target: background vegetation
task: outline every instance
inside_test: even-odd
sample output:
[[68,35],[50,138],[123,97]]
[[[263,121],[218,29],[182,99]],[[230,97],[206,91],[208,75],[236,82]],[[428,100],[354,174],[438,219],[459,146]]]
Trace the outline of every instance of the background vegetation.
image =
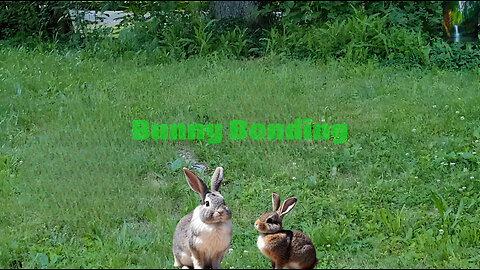
[[[241,20],[229,19],[211,19],[208,2],[168,1],[115,1],[109,2],[95,1],[87,2],[67,1],[63,2],[45,1],[22,2],[4,2],[0,12],[0,39],[6,45],[51,50],[82,49],[88,56],[109,58],[145,56],[149,62],[158,63],[186,59],[192,56],[208,56],[244,59],[274,55],[292,58],[306,58],[324,61],[335,59],[344,59],[358,63],[373,60],[389,65],[419,66],[429,68],[433,66],[450,69],[479,67],[480,46],[476,43],[458,43],[449,45],[442,41],[442,4],[438,1],[426,1],[416,2],[404,1],[392,2],[376,1],[332,2],[326,1],[284,2],[274,1],[263,4],[255,13],[267,19],[253,26]],[[69,10],[121,10],[132,14],[123,19],[119,28],[87,27],[81,11],[76,18],[77,31],[67,24]]]
[[[478,43],[447,44],[440,40],[441,6],[439,2],[321,2],[272,2],[258,10],[267,18],[262,27],[233,20],[216,20],[208,17],[208,5],[203,2],[41,2],[27,3],[3,2],[0,17],[1,34],[0,65],[0,265],[4,268],[173,268],[171,242],[177,221],[196,206],[200,199],[187,185],[181,169],[201,161],[211,172],[198,174],[208,179],[216,165],[225,167],[222,191],[233,214],[234,233],[231,248],[222,263],[223,268],[270,268],[270,263],[256,248],[255,218],[271,207],[271,192],[300,198],[295,208],[284,220],[284,227],[305,231],[315,243],[320,268],[480,268],[479,158],[480,146],[480,79]],[[348,141],[340,146],[331,142],[229,140],[225,133],[222,143],[211,145],[203,141],[132,141],[131,120],[140,118],[155,123],[221,123],[226,127],[231,119],[241,119],[250,123],[290,123],[296,118],[312,118],[315,123],[348,123]],[[76,33],[51,21],[55,11],[76,6],[80,8],[133,11],[117,29],[91,27],[79,19]]]

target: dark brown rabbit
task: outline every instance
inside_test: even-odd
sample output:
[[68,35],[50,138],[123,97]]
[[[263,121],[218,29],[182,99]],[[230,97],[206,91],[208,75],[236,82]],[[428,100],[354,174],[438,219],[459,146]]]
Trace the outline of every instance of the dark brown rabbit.
[[296,197],[287,198],[280,207],[280,197],[275,191],[272,195],[273,211],[265,213],[257,219],[254,225],[256,230],[260,232],[257,242],[257,245],[263,255],[269,258],[272,264],[272,268],[280,269],[286,267],[293,269],[305,269],[314,268],[318,262],[314,246],[310,238],[302,232],[297,230],[282,230],[282,221],[284,216],[291,211],[296,203],[297,199]]

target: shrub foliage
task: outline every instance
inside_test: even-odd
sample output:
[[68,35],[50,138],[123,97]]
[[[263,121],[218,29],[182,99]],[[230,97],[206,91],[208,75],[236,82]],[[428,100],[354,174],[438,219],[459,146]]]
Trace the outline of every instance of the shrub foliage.
[[[181,60],[195,55],[204,56],[208,55],[238,58],[260,57],[270,55],[279,55],[290,58],[341,59],[357,62],[375,60],[385,64],[402,64],[428,67],[435,66],[454,69],[479,67],[479,44],[447,44],[441,40],[442,32],[442,6],[440,1],[367,1],[345,2],[315,1],[270,1],[262,4],[255,13],[268,19],[261,27],[253,27],[239,20],[229,19],[216,20],[209,13],[209,2],[167,1],[96,1],[88,2],[64,1],[3,2],[0,12],[0,38],[5,42],[25,46],[43,46],[46,41],[64,48],[80,48],[97,56],[116,57],[146,53],[152,59],[159,61]],[[74,32],[68,12],[68,10],[119,10],[128,12],[129,16],[123,17],[120,29],[88,27],[81,12],[75,20],[80,29]]]

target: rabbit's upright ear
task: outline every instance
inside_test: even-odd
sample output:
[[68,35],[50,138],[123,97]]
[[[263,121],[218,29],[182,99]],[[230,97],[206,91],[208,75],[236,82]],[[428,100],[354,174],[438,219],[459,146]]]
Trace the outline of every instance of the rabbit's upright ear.
[[185,176],[190,187],[201,196],[203,202],[208,191],[208,189],[204,181],[194,173],[191,171],[185,168],[183,168]]
[[284,201],[281,207],[280,206],[280,210],[279,214],[282,219],[287,213],[288,213],[292,210],[296,203],[297,199],[296,197],[291,197]]
[[221,167],[217,167],[212,177],[211,182],[211,189],[214,191],[219,191],[223,178],[223,168]]
[[275,192],[273,192],[272,195],[272,201],[273,211],[277,211],[279,209],[280,203],[280,196]]

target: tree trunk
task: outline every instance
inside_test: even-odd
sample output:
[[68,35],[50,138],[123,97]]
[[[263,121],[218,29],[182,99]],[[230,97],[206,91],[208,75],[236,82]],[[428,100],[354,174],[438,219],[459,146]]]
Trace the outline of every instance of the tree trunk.
[[50,35],[55,36],[59,35],[62,36],[68,36],[74,32],[74,27],[67,8],[65,4],[61,2],[56,2],[50,10],[50,14],[51,22],[46,26],[49,31]]
[[259,1],[210,1],[210,14],[213,18],[218,19],[229,19],[240,20],[249,24],[257,24],[261,23],[262,18],[259,16],[255,16],[254,11],[258,8],[263,4]]

